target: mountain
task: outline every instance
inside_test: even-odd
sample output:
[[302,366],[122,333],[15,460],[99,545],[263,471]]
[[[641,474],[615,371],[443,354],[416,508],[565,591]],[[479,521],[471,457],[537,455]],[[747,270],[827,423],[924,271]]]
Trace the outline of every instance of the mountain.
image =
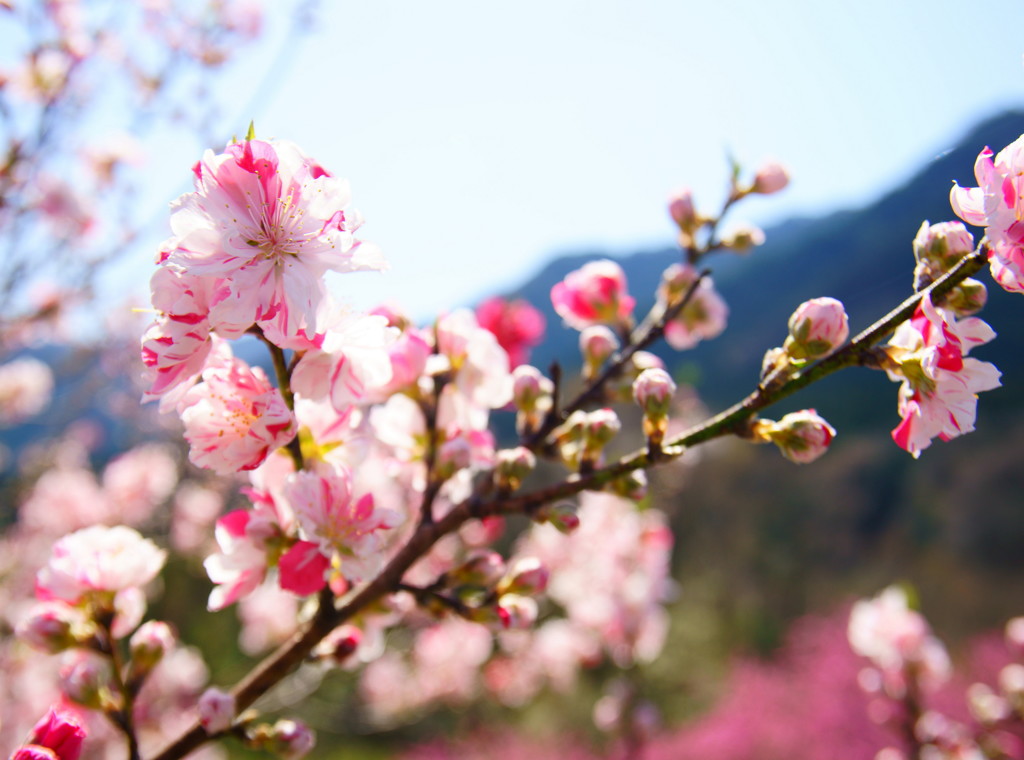
[[[818,296],[832,296],[845,303],[853,332],[867,326],[910,294],[914,260],[910,244],[923,220],[937,222],[956,218],[948,204],[951,182],[974,186],[973,163],[985,144],[997,151],[1024,133],[1024,112],[1013,112],[987,120],[899,186],[867,206],[812,219],[794,219],[766,230],[766,243],[745,257],[723,256],[708,259],[716,285],[730,306],[729,329],[716,340],[704,342],[692,351],[677,353],[662,345],[653,349],[681,376],[693,382],[703,399],[715,410],[728,405],[752,390],[764,351],[785,339],[787,319],[799,302]],[[614,258],[623,266],[640,312],[649,307],[662,271],[680,257],[677,249],[667,248],[618,258],[596,251],[557,258],[511,294],[541,307],[548,320],[548,337],[530,361],[545,370],[552,360],[578,356],[577,332],[564,327],[550,305],[549,290],[569,272],[594,258]],[[895,425],[895,391],[882,373],[858,369],[828,379],[796,401],[805,406],[816,406],[835,424],[863,426],[868,398],[883,393],[890,399],[888,416]],[[982,315],[1001,335],[988,353],[997,356],[1007,384],[1024,385],[1024,330],[1017,329],[1021,300],[992,285],[989,303]],[[1017,406],[1016,394],[1000,390],[986,395],[985,404]],[[976,354],[986,359],[985,349]]]

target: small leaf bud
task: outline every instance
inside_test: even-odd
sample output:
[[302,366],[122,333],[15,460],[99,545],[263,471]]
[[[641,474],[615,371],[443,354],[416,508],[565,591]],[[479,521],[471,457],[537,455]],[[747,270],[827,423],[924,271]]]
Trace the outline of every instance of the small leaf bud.
[[579,526],[578,507],[570,502],[560,502],[545,505],[536,511],[534,518],[537,522],[550,524],[562,533],[569,534],[576,530]]
[[754,247],[762,245],[765,241],[765,237],[763,231],[756,227],[752,226],[742,226],[734,230],[722,240],[722,245],[726,248],[730,249],[737,253],[745,253]]
[[646,473],[643,469],[637,469],[630,472],[614,480],[610,484],[610,488],[612,492],[624,498],[638,502],[642,500],[647,496],[648,484]]
[[518,594],[526,596],[533,596],[544,592],[549,582],[550,572],[537,557],[523,557],[517,559],[513,562],[506,575],[499,584],[497,589],[499,594],[503,596],[507,594]]

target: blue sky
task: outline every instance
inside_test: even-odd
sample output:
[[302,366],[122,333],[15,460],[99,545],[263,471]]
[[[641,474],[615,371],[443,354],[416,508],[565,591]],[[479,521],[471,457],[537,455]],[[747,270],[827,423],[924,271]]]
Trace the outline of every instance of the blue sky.
[[[736,217],[766,225],[794,214],[812,214],[867,202],[953,143],[972,123],[1005,107],[1024,105],[1023,6],[1020,0],[859,0],[855,3],[746,0],[691,1],[529,0],[506,4],[487,0],[323,0],[316,28],[278,56],[284,19],[272,17],[270,37],[228,85],[226,111],[240,110],[239,134],[253,117],[260,135],[288,138],[352,184],[354,203],[368,219],[362,236],[382,246],[393,267],[387,274],[339,277],[337,291],[357,308],[392,299],[420,318],[515,286],[555,254],[590,249],[624,252],[671,243],[674,235],[663,204],[671,189],[688,184],[708,210],[720,202],[730,152],[751,169],[768,157],[790,166],[794,182],[784,194],[751,200]],[[255,97],[250,89],[271,69],[270,85]]]

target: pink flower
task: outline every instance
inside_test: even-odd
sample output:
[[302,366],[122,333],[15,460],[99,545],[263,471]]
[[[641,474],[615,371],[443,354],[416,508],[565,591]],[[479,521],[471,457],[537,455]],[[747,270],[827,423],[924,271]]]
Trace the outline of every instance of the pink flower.
[[295,513],[303,537],[307,540],[319,544],[320,552],[328,556],[336,554],[341,557],[341,572],[348,579],[357,582],[373,574],[383,562],[383,544],[379,531],[391,529],[401,523],[401,516],[391,510],[376,507],[371,493],[357,497],[353,490],[351,477],[347,470],[337,468],[321,473],[302,471],[290,476],[285,486],[285,497]]
[[978,393],[998,387],[1000,374],[994,365],[965,356],[973,346],[989,342],[996,335],[986,323],[974,317],[960,320],[933,306],[929,298],[925,298],[912,319],[898,327],[887,348],[888,353],[899,365],[899,370],[889,370],[890,379],[903,381],[898,393],[898,411],[903,421],[892,431],[894,441],[917,458],[936,436],[945,441],[974,430]]
[[950,199],[954,212],[967,223],[985,227],[985,233],[991,248],[990,265],[992,276],[1002,287],[1011,292],[1024,292],[1024,167],[1024,135],[998,153],[993,161],[991,148],[986,147],[979,155],[975,164],[975,174],[979,187],[963,188],[956,184],[951,190]]
[[270,384],[262,370],[250,367],[239,358],[232,358],[226,364],[209,367],[203,372],[203,381],[189,390],[182,399],[182,418],[185,428],[185,436],[191,446],[189,457],[194,464],[224,474],[257,468],[271,451],[288,443],[295,434],[294,418],[277,388]]
[[568,274],[563,281],[552,287],[551,297],[554,308],[569,327],[579,330],[594,324],[611,324],[616,325],[626,322],[633,310],[635,301],[628,293],[625,274],[618,264],[606,259],[587,263],[583,267]]
[[280,526],[269,510],[258,507],[254,510],[233,510],[216,521],[215,535],[220,551],[204,560],[204,566],[211,581],[216,585],[208,599],[208,610],[215,611],[222,609],[253,592],[263,582],[268,564],[267,553],[272,544],[278,543],[283,535]]
[[[703,278],[690,299],[678,314],[665,325],[664,335],[666,342],[677,351],[693,348],[702,340],[717,337],[725,328],[729,311],[727,305],[715,289],[710,278]],[[698,275],[692,265],[674,264],[665,270],[658,298],[668,307],[682,299]]]
[[58,599],[73,603],[89,592],[117,592],[143,586],[153,579],[163,566],[167,554],[136,531],[124,526],[92,526],[63,537],[54,546],[48,564],[39,571],[36,580],[36,594],[41,600]]
[[796,359],[813,359],[827,355],[845,342],[849,335],[848,318],[842,303],[834,298],[823,297],[809,300],[799,306],[789,319],[789,337],[786,342],[786,349],[790,356]]
[[33,729],[25,745],[17,749],[11,756],[12,760],[78,760],[86,733],[79,719],[67,709],[51,707],[47,714]]
[[494,334],[500,346],[508,353],[510,366],[513,368],[528,362],[530,349],[539,343],[543,337],[545,326],[545,321],[542,314],[525,300],[520,299],[508,301],[500,297],[492,297],[481,303],[476,309],[476,317],[480,326]]
[[363,218],[349,206],[350,193],[346,182],[333,177],[289,142],[252,140],[230,145],[218,156],[208,151],[194,169],[196,190],[177,199],[171,219],[174,236],[168,244],[168,261],[191,274],[225,278],[229,289],[233,321],[250,323],[278,318],[281,331],[291,336],[301,325],[315,326],[317,308],[325,293],[321,276],[328,270],[343,272],[385,268],[376,248],[362,244],[353,237]]

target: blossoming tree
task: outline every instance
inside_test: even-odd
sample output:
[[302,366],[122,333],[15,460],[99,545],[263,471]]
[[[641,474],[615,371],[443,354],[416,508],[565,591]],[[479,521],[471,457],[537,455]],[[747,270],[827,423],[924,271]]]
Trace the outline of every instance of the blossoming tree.
[[[147,400],[181,421],[193,466],[242,479],[248,505],[222,514],[191,493],[182,512],[214,519],[216,546],[205,553],[210,611],[244,604],[253,616],[260,598],[276,596],[280,646],[235,685],[200,691],[185,673],[197,663],[165,621],[146,620],[146,591],[164,567],[167,552],[126,525],[84,525],[56,541],[32,582],[38,603],[22,608],[17,627],[23,642],[55,656],[61,703],[13,756],[77,758],[84,741],[123,742],[129,757],[173,760],[223,738],[297,758],[313,748],[313,733],[296,719],[264,720],[257,701],[307,662],[359,671],[362,697],[382,719],[436,702],[465,702],[483,687],[508,705],[527,701],[542,688],[570,689],[583,665],[603,659],[623,669],[656,658],[665,642],[672,534],[657,508],[638,509],[648,471],[724,435],[775,446],[792,462],[809,463],[824,454],[837,431],[811,408],[771,420],[762,411],[827,375],[853,365],[883,370],[896,383],[900,420],[891,437],[912,455],[973,430],[978,393],[999,386],[998,369],[967,354],[995,336],[979,317],[985,286],[970,278],[988,263],[999,285],[1020,292],[1023,202],[1017,176],[1024,136],[993,159],[987,148],[978,160],[978,188],[953,188],[953,208],[967,223],[986,228],[978,244],[960,222],[923,225],[914,243],[917,267],[908,299],[852,339],[842,303],[824,296],[797,306],[781,346],[769,348],[750,394],[720,414],[679,430],[671,424],[676,383],[648,348],[660,338],[681,351],[722,332],[728,311],[704,266],[711,254],[748,249],[760,236],[749,230],[722,237],[718,224],[744,197],[780,191],[788,180],[782,167],[769,164],[748,181],[734,172],[727,201],[716,215],[701,214],[688,191],[674,195],[668,208],[679,229],[680,260],[665,272],[653,310],[640,316],[621,267],[610,261],[591,262],[569,275],[550,292],[555,311],[580,334],[582,369],[574,392],[557,364],[548,372],[523,363],[542,326],[529,305],[485,304],[479,313],[457,309],[420,328],[391,306],[356,315],[337,303],[325,285],[325,274],[383,269],[383,253],[357,236],[363,223],[346,183],[290,142],[259,139],[251,127],[246,138],[205,154],[192,168],[194,188],[172,204],[170,238],[161,246],[150,286],[156,317],[141,339]],[[900,605],[887,596],[881,612],[858,608],[850,630],[855,649],[886,668],[892,657],[868,620]],[[623,426],[616,407],[639,405],[641,447],[624,455],[609,453]],[[265,345],[273,375],[245,361],[233,347],[246,335]],[[936,669],[922,625],[903,617],[916,638],[915,662]],[[119,503],[116,473],[91,487],[95,503]],[[514,415],[517,440],[502,445],[490,425],[503,414]],[[137,489],[150,504],[161,487],[136,470]],[[412,642],[405,652],[387,646],[397,632]],[[41,679],[23,660],[16,678]]]

